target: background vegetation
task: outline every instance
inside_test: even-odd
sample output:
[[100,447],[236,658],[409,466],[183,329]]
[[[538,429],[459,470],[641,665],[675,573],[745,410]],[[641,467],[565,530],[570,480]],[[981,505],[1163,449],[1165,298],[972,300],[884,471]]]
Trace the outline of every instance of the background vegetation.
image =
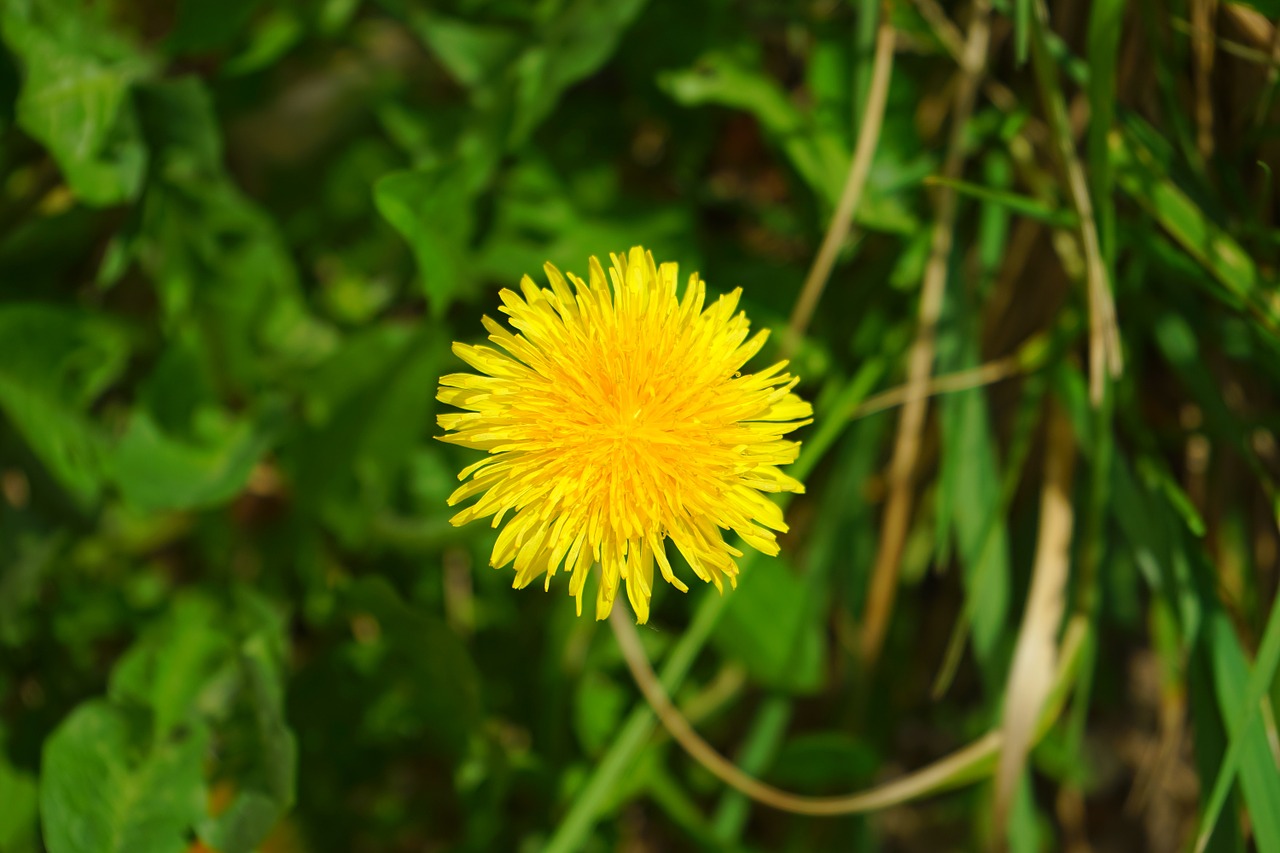
[[[785,329],[838,200],[869,101],[879,7],[873,0],[537,0],[4,0],[0,23],[0,852],[36,851],[836,850],[984,848],[996,840],[992,753],[944,776],[950,791],[863,815],[810,819],[758,806],[724,787],[656,727],[606,627],[575,616],[563,585],[517,592],[486,563],[495,533],[483,524],[454,530],[444,500],[471,454],[433,441],[436,377],[456,368],[449,342],[478,340],[499,291],[549,261],[581,273],[588,257],[643,244],[725,290],[739,285],[755,325]],[[800,793],[837,793],[886,781],[998,730],[1030,744],[1041,699],[1049,710],[1026,772],[1006,771],[1012,849],[1179,850],[1208,829],[1210,849],[1280,851],[1280,781],[1274,708],[1280,624],[1276,616],[1280,310],[1276,287],[1277,5],[1273,0],[1052,0],[1045,16],[1032,0],[893,0],[892,82],[866,189],[811,324],[790,343],[818,420],[802,434],[808,493],[793,501],[781,558],[750,560],[736,593],[660,588],[643,642],[680,706],[711,742],[754,774]],[[1061,589],[1072,628],[1058,655]],[[1021,643],[1036,666],[1010,668]]]

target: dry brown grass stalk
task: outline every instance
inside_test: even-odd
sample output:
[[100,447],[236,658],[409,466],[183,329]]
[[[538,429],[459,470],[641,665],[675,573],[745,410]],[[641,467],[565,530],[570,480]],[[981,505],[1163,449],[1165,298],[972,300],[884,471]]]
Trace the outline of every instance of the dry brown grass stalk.
[[995,826],[1005,827],[1017,780],[1023,771],[1042,708],[1051,691],[1058,654],[1055,640],[1064,614],[1074,520],[1071,494],[1076,447],[1068,417],[1056,404],[1051,404],[1046,441],[1045,475],[1041,493],[1040,525],[1029,593],[1004,694],[1003,745],[996,775]]
[[877,36],[871,83],[856,145],[842,193],[821,245],[794,306],[782,348],[784,357],[789,355],[804,335],[833,268],[840,249],[846,239],[863,192],[880,135],[892,72],[895,35],[889,8],[882,8]]
[[[944,183],[935,194],[935,217],[930,256],[924,275],[918,313],[918,330],[909,355],[908,370],[909,402],[903,407],[888,476],[890,492],[881,525],[880,541],[872,573],[858,647],[865,667],[869,669],[878,660],[896,596],[899,567],[912,510],[913,476],[922,436],[927,408],[926,389],[934,360],[936,328],[942,305],[953,239],[957,202],[956,191]],[[953,181],[961,176],[964,163],[964,130],[974,106],[987,55],[990,33],[990,6],[987,0],[977,0],[966,39],[964,55],[954,96],[951,132],[941,177]]]

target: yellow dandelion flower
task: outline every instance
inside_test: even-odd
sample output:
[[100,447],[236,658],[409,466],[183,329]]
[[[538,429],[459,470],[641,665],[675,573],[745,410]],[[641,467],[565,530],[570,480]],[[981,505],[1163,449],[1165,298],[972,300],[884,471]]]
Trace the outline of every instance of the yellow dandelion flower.
[[496,348],[455,343],[452,351],[481,374],[455,373],[441,377],[438,400],[466,411],[438,416],[443,440],[489,453],[461,472],[450,506],[480,494],[479,500],[453,517],[454,526],[491,516],[494,529],[507,520],[492,551],[491,565],[498,569],[514,562],[516,589],[546,575],[546,586],[563,563],[580,616],[582,592],[592,565],[600,565],[596,616],[608,617],[621,580],[640,624],[648,620],[655,561],[665,581],[686,592],[667,558],[665,540],[670,539],[698,577],[722,590],[725,577],[736,587],[740,551],[725,542],[722,531],[731,530],[753,547],[771,556],[779,550],[773,531],[787,531],[780,508],[762,493],[803,490],[802,484],[778,468],[796,460],[800,444],[781,437],[809,421],[811,406],[792,392],[799,380],[784,372],[784,361],[751,375],[739,371],[767,340],[767,330],[750,337],[746,314],[736,313],[740,288],[706,306],[706,288],[695,272],[678,300],[676,264],[656,266],[652,255],[637,247],[624,257],[613,256],[609,278],[593,256],[587,283],[547,263],[548,290],[523,277],[520,295],[508,289],[499,294],[514,333],[486,316],[482,320]]

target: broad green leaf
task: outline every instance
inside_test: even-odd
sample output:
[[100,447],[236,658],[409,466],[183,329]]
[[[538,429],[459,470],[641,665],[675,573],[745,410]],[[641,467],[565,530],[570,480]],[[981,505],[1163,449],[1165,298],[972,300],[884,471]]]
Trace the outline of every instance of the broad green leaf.
[[523,144],[549,114],[567,88],[598,69],[613,53],[626,29],[644,7],[648,0],[614,0],[608,3],[574,2],[565,5],[561,14],[547,23],[528,42],[525,50],[515,64],[516,107],[511,137],[512,147]]
[[986,665],[994,665],[999,642],[1007,628],[1010,599],[1010,576],[1009,551],[994,436],[987,411],[985,397],[979,389],[949,394],[940,401],[940,421],[945,449],[942,461],[942,485],[952,490],[950,502],[952,530],[961,564],[964,568],[971,630],[977,657]]
[[[0,751],[0,851],[7,853],[35,853],[39,849],[37,845],[38,810],[38,788],[36,778],[10,763],[4,753]],[[0,747],[4,739],[0,738]]]
[[255,423],[246,419],[227,424],[216,417],[209,418],[208,436],[201,442],[183,440],[165,433],[146,412],[135,411],[127,429],[110,457],[111,476],[127,501],[140,508],[152,510],[199,509],[223,504],[242,490],[253,469],[269,446],[275,431],[270,422]]
[[305,26],[298,10],[285,7],[276,9],[258,19],[251,29],[248,43],[243,50],[225,64],[222,71],[229,76],[245,75],[260,71],[271,66],[299,43],[305,34]]
[[180,183],[202,176],[217,178],[223,170],[223,148],[220,128],[207,87],[197,76],[183,76],[139,85],[135,93],[141,125],[153,154],[155,175],[162,180]]
[[10,0],[3,15],[3,39],[23,66],[24,78],[17,106],[18,124],[52,152],[74,192],[89,205],[112,205],[134,197],[141,185],[147,157],[130,100],[131,85],[151,74],[152,62],[112,31],[104,18],[103,7],[58,0]]
[[192,727],[167,735],[152,734],[148,714],[93,699],[72,712],[45,743],[40,784],[40,802],[44,841],[51,853],[185,853],[191,828],[205,814],[205,794],[202,774],[208,735],[202,728]]
[[332,330],[313,316],[304,300],[291,258],[273,222],[227,181],[197,182],[147,194],[145,216],[149,239],[141,252],[144,265],[155,281],[173,324],[194,324],[206,338],[205,346],[221,375],[236,383],[249,384],[282,371],[313,365],[330,353],[337,342]]
[[154,738],[160,740],[194,729],[210,734],[213,761],[200,757],[199,772],[207,771],[230,798],[215,817],[201,812],[194,824],[204,842],[222,853],[251,853],[293,804],[297,758],[296,742],[284,719],[283,698],[285,642],[283,621],[266,600],[244,589],[236,589],[228,601],[191,592],[177,599],[166,614],[143,633],[113,670],[109,694],[122,707],[147,708]]
[[287,641],[285,622],[272,604],[245,586],[235,590],[230,629],[237,641],[233,702],[224,709],[215,732],[229,760],[218,775],[229,782],[234,795],[226,810],[215,817],[206,817],[198,827],[200,839],[221,853],[254,853],[272,829],[295,804],[299,748],[284,713]]
[[311,365],[326,355],[335,344],[333,331],[313,316],[303,297],[293,260],[276,223],[232,182],[223,169],[217,119],[208,92],[199,80],[188,77],[140,86],[137,93],[139,116],[154,157],[152,175],[122,254],[135,261],[154,286],[160,302],[160,319],[166,331],[196,333],[207,364],[224,389],[241,390],[284,371]]
[[411,27],[456,81],[470,90],[475,126],[495,123],[494,141],[498,150],[516,150],[524,145],[555,108],[568,88],[598,70],[614,53],[625,32],[646,5],[647,0],[620,0],[609,3],[571,2],[548,6],[528,17],[536,19],[518,27],[514,15],[499,15],[490,21],[468,20],[431,11],[411,10],[407,16]]
[[797,735],[786,742],[773,763],[769,778],[789,790],[817,792],[853,790],[873,777],[878,761],[877,750],[861,738],[840,731],[824,731]]
[[156,733],[164,736],[199,714],[198,699],[221,669],[231,660],[234,652],[234,639],[215,603],[204,596],[187,596],[175,602],[163,620],[153,626],[141,636],[115,666],[110,678],[110,696],[120,702],[145,706],[151,709]]
[[598,755],[603,751],[626,711],[630,692],[604,673],[592,670],[578,680],[574,697],[574,722],[578,738],[589,755]]
[[508,27],[474,23],[422,10],[411,17],[411,23],[415,31],[459,83],[470,88],[479,86],[496,78],[517,53],[522,43],[520,33]]
[[821,686],[824,661],[824,649],[821,623],[811,617],[814,611],[807,584],[779,559],[760,558],[744,571],[737,589],[724,592],[728,602],[713,639],[722,653],[743,663],[754,678],[767,686],[799,693],[813,692]]
[[434,315],[441,316],[451,303],[466,292],[471,281],[470,262],[470,242],[473,230],[472,195],[464,170],[453,167],[392,173],[378,181],[374,189],[375,199],[379,212],[406,240],[413,251],[428,303]]
[[84,313],[45,305],[8,303],[0,306],[0,408],[53,476],[78,500],[87,504],[96,498],[101,484],[105,443],[97,425],[88,418],[87,409],[122,372],[129,351],[126,337],[112,322]]

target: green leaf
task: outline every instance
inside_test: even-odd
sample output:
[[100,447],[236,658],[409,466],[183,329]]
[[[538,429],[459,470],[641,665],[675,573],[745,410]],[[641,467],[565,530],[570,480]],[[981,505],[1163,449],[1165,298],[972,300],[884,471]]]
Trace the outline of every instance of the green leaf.
[[[784,154],[804,182],[829,211],[836,207],[852,154],[845,139],[842,116],[836,117],[840,123],[832,126],[833,117],[825,113],[812,113],[801,109],[786,91],[754,61],[722,51],[703,55],[692,69],[661,73],[658,83],[679,103],[686,106],[715,104],[750,112]],[[932,167],[917,156],[918,143],[909,124],[903,124],[895,107],[911,92],[896,76],[891,86],[883,138],[896,144],[882,144],[877,151],[866,191],[856,214],[856,221],[867,228],[894,233],[912,233],[917,227],[916,218],[896,195],[899,186],[921,181]]]
[[37,845],[38,808],[38,787],[35,777],[10,764],[4,753],[0,751],[0,851],[7,853],[34,853],[39,849]]
[[153,285],[160,300],[159,321],[171,334],[192,333],[220,389],[241,391],[281,372],[311,365],[327,355],[336,342],[333,331],[313,316],[303,297],[293,260],[275,221],[241,192],[223,169],[219,128],[209,93],[198,79],[189,77],[148,84],[137,89],[139,115],[155,161],[151,178],[122,253],[137,263]]
[[1042,200],[965,181],[949,179],[941,176],[933,176],[926,179],[925,184],[951,187],[961,194],[1005,208],[1012,212],[1055,228],[1078,228],[1078,219],[1073,212],[1050,205]]
[[201,177],[216,179],[221,177],[223,168],[223,150],[221,132],[208,89],[199,77],[184,76],[157,81],[149,81],[136,87],[135,95],[141,124],[148,144],[153,151],[153,171],[156,177],[167,183],[181,184]]
[[236,688],[218,726],[217,735],[228,760],[219,770],[219,775],[230,782],[234,795],[225,812],[202,821],[197,830],[204,843],[222,853],[253,853],[279,821],[293,806],[296,795],[298,748],[296,739],[286,720],[284,711],[287,641],[284,621],[271,603],[245,586],[235,590],[234,605],[229,614],[237,644],[234,666]]
[[337,355],[314,372],[304,388],[308,419],[313,425],[292,444],[291,460],[299,495],[305,508],[317,512],[343,540],[355,545],[363,542],[374,515],[386,509],[415,447],[426,438],[435,404],[429,392],[439,377],[447,339],[435,325],[426,325],[416,333],[400,326],[378,327],[351,337]]
[[101,485],[105,444],[98,428],[87,416],[87,409],[122,372],[128,353],[127,340],[118,328],[107,321],[84,313],[44,305],[12,303],[0,307],[0,407],[32,449],[73,498],[87,504],[95,500]]
[[474,88],[492,80],[500,74],[518,52],[522,40],[518,32],[507,27],[473,23],[422,10],[412,15],[410,22],[415,31],[455,79],[467,88]]
[[574,717],[575,729],[584,748],[589,755],[599,755],[608,744],[628,706],[629,692],[606,674],[593,670],[577,681],[574,699]]
[[678,206],[631,202],[618,208],[585,205],[576,196],[573,181],[558,173],[551,163],[541,157],[531,157],[505,173],[499,189],[492,228],[476,260],[476,272],[487,279],[514,284],[526,273],[540,280],[540,268],[549,260],[567,270],[585,274],[586,259],[592,255],[603,257],[606,252],[624,252],[637,243],[653,251],[658,258],[696,258],[696,246],[689,237],[696,230],[688,209]]
[[742,662],[756,680],[767,686],[799,693],[813,692],[821,686],[824,662],[824,651],[821,622],[813,617],[815,610],[808,585],[779,559],[759,558],[742,575],[736,590],[724,592],[728,603],[713,638],[722,653]]
[[434,315],[441,316],[453,301],[466,292],[470,283],[470,241],[473,229],[472,192],[464,170],[451,166],[393,173],[379,180],[374,189],[376,205],[380,213],[406,240],[413,251],[428,303]]
[[1187,255],[1196,260],[1221,287],[1205,289],[1230,304],[1246,307],[1273,333],[1280,329],[1280,316],[1266,292],[1263,281],[1253,260],[1228,231],[1219,225],[1167,176],[1152,154],[1132,132],[1116,133],[1110,136],[1110,155],[1119,186],[1155,218]]
[[234,647],[233,638],[222,623],[222,615],[216,604],[207,597],[192,595],[176,601],[162,620],[148,629],[120,660],[111,674],[110,695],[114,700],[149,707],[153,713],[155,730],[163,736],[192,719],[200,695],[233,655]]
[[644,7],[648,0],[613,0],[607,3],[577,1],[565,6],[564,11],[550,22],[531,40],[515,66],[516,88],[516,107],[511,138],[513,147],[521,145],[550,113],[567,88],[597,70],[614,52],[626,29]]
[[205,843],[223,853],[251,853],[294,803],[297,746],[284,718],[283,688],[286,647],[283,621],[268,602],[246,589],[237,589],[228,601],[196,593],[180,597],[160,620],[148,628],[117,665],[111,676],[110,696],[122,706],[147,708],[157,739],[195,728],[211,733],[214,761],[199,760],[202,772],[207,762],[213,777],[230,792],[230,800],[216,817],[200,813],[196,827]]
[[1245,801],[1248,807],[1257,848],[1261,853],[1280,851],[1280,775],[1260,707],[1268,695],[1280,665],[1280,606],[1273,605],[1259,653],[1252,672],[1237,639],[1229,618],[1219,610],[1211,617],[1206,635],[1214,665],[1214,682],[1222,715],[1227,724],[1228,748],[1220,767],[1201,821],[1197,849],[1204,849],[1237,772]]
[[[986,395],[982,389],[969,389],[945,395],[938,401],[942,448],[938,502],[939,522],[950,527],[964,574],[966,599],[963,615],[973,639],[974,650],[985,675],[996,678],[998,644],[1006,632],[1011,595],[1010,588],[1011,571],[1001,469],[997,455],[997,440],[988,410]],[[938,343],[939,371],[946,373],[975,368],[980,362],[980,320],[977,306],[959,289],[948,291]]]
[[965,571],[967,607],[976,655],[984,665],[994,665],[999,642],[1007,627],[1010,598],[1010,571],[1009,549],[1000,484],[1001,478],[995,450],[996,442],[989,419],[985,397],[978,389],[948,395],[940,401],[940,420],[944,445],[940,487],[950,490],[951,523],[960,561]]
[[188,834],[193,824],[205,814],[205,795],[202,772],[208,734],[197,726],[167,736],[152,737],[148,715],[93,699],[74,710],[44,745],[40,786],[40,802],[44,840],[51,853],[182,853],[189,847]]
[[17,106],[18,125],[52,152],[73,191],[89,205],[110,205],[132,198],[140,188],[147,157],[130,100],[131,85],[151,74],[152,63],[112,31],[103,18],[103,6],[51,0],[10,0],[3,17],[3,38],[24,69],[24,79]]
[[1187,554],[1172,546],[1179,534],[1171,511],[1151,498],[1152,492],[1140,486],[1125,459],[1117,455],[1111,467],[1112,512],[1128,544],[1137,567],[1152,588],[1167,599],[1171,611],[1177,614],[1184,644],[1191,645],[1198,636],[1205,617],[1203,603],[1192,586]]
[[1113,185],[1114,179],[1108,147],[1108,140],[1115,114],[1117,62],[1119,42],[1123,29],[1123,17],[1128,4],[1122,0],[1101,0],[1090,7],[1086,55],[1090,69],[1087,91],[1089,99],[1091,116],[1086,139],[1092,200],[1096,213],[1101,251],[1110,271],[1114,272],[1116,237]]
[[716,104],[750,112],[780,145],[793,166],[805,181],[830,207],[834,207],[839,197],[850,155],[839,134],[817,126],[814,119],[800,110],[773,78],[741,58],[724,53],[711,53],[701,58],[694,68],[664,73],[659,79],[661,86],[679,103],[686,106]]
[[[1178,649],[1179,656],[1187,661],[1187,689],[1189,701],[1189,713],[1194,726],[1193,750],[1198,779],[1216,778],[1226,751],[1227,737],[1216,696],[1208,650],[1201,643],[1189,657],[1183,648]],[[1205,849],[1206,853],[1243,853],[1246,849],[1241,828],[1237,820],[1224,820],[1219,816]],[[1229,788],[1229,814],[1237,814],[1241,802],[1236,787]]]
[[242,51],[223,66],[223,73],[229,76],[246,75],[263,70],[279,60],[305,36],[305,26],[297,11],[286,7],[274,10],[255,23],[248,43]]
[[242,490],[253,469],[269,446],[276,431],[269,418],[258,424],[245,419],[226,424],[216,416],[205,419],[210,421],[205,440],[199,443],[178,439],[164,432],[145,411],[136,411],[110,459],[111,476],[129,503],[146,510],[180,510],[212,507],[226,502]]
[[878,757],[875,750],[863,739],[839,731],[825,731],[798,735],[788,741],[779,752],[769,775],[772,782],[789,790],[816,792],[853,789],[870,778],[875,772]]

